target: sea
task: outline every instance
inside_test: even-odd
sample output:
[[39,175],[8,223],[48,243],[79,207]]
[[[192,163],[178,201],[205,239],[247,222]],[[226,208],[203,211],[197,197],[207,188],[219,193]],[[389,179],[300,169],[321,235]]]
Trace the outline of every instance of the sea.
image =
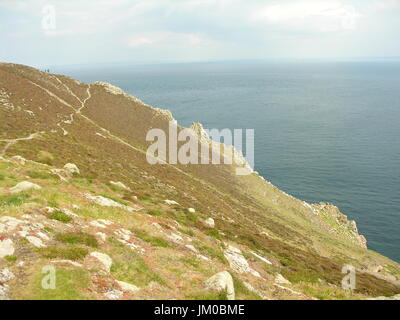
[[54,67],[49,71],[68,75],[85,82],[104,81],[112,83],[150,105],[171,110],[178,123],[184,126],[190,126],[192,122],[201,122],[205,128],[255,129],[255,170],[276,186],[293,196],[311,203],[328,202],[337,205],[341,211],[357,222],[360,233],[366,236],[369,248],[400,262],[400,62],[391,60],[357,61],[248,61],[160,64],[143,65],[123,64]]

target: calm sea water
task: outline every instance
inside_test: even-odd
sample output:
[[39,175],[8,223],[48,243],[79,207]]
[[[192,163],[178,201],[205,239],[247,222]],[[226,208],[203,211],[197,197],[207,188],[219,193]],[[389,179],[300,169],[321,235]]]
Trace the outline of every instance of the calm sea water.
[[286,192],[309,202],[332,202],[351,218],[357,221],[360,232],[367,237],[369,247],[400,262],[400,62],[287,63],[215,63],[77,68],[60,68],[50,71],[64,73],[86,82],[102,80],[115,84],[150,105],[170,109],[180,124],[188,126],[194,121],[201,122],[207,128],[254,128],[256,137],[255,146],[255,169],[270,181]]

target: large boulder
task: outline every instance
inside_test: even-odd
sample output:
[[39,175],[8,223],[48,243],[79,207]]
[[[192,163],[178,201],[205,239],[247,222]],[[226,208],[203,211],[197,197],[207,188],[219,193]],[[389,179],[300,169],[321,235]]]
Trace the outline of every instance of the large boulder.
[[229,272],[225,271],[218,273],[208,279],[207,279],[205,283],[208,289],[214,290],[219,292],[224,291],[226,292],[228,301],[229,300],[235,300],[235,291],[234,286],[233,279]]
[[113,186],[126,191],[131,192],[131,189],[128,187],[123,183],[118,181],[119,182],[111,181],[110,180],[110,184],[113,185]]
[[204,223],[205,225],[211,228],[214,228],[215,226],[215,222],[213,218],[209,218],[205,220]]
[[13,242],[11,239],[8,239],[0,241],[0,258],[4,258],[5,256],[9,256],[14,254],[15,250]]
[[65,163],[64,170],[68,171],[71,175],[77,174],[78,175],[80,174],[80,170],[79,169],[75,164],[71,163],[67,163],[66,165]]
[[26,191],[33,190],[38,190],[42,189],[39,185],[26,181],[25,181],[18,183],[18,184],[10,189],[10,192],[14,194]]
[[98,262],[101,264],[96,265],[102,269],[107,272],[110,272],[111,268],[113,262],[111,257],[106,254],[98,252],[94,252],[90,253],[90,258],[94,258]]

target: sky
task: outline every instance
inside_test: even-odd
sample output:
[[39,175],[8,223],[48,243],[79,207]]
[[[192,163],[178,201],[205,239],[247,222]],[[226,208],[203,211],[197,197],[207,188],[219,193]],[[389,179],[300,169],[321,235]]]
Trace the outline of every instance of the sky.
[[19,63],[35,66],[104,63],[130,63],[134,64],[259,59],[335,59],[385,57],[400,57],[399,31],[400,27],[400,0],[203,0],[55,0],[51,1],[35,0],[0,0],[0,61]]

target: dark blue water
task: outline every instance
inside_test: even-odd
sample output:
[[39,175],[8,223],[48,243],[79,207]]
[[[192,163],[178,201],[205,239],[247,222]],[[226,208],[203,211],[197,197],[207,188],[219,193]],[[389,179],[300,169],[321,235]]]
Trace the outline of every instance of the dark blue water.
[[255,169],[270,181],[286,192],[309,202],[332,202],[351,218],[357,221],[361,233],[367,237],[369,247],[400,262],[400,62],[288,63],[216,63],[121,67],[72,68],[53,70],[87,82],[102,80],[117,85],[150,105],[170,109],[181,125],[189,126],[194,120],[203,123],[206,128],[254,128],[256,136],[255,147]]

